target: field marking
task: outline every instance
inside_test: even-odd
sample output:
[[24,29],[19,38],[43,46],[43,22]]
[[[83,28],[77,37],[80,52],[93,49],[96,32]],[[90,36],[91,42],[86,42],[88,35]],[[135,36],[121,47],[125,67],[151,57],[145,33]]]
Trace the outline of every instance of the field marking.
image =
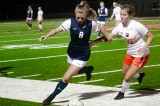
[[5,72],[0,72],[0,75],[3,75],[6,74],[4,75],[8,74],[6,75],[12,74],[15,72],[11,72],[3,73]]
[[[39,40],[39,38],[35,38],[33,39],[29,39],[17,40],[9,40],[5,41],[7,40],[3,41],[0,41],[1,42],[15,42],[28,41]],[[61,37],[56,36],[54,37],[47,38],[50,39],[63,38],[69,38],[71,36],[59,36]],[[121,40],[125,38],[120,38],[118,39],[113,39],[116,40]],[[22,36],[22,35],[21,34],[21,36]]]
[[[1,42],[17,42],[26,41],[30,41],[37,40],[38,41],[40,39],[36,38],[34,39],[29,39],[17,40],[12,40],[4,41],[0,41]],[[64,36],[62,37],[51,37],[47,39],[53,39],[56,38],[54,39],[59,38],[67,38],[71,36]]]
[[7,38],[12,37],[16,37],[20,36],[23,37],[27,35],[29,36],[32,35],[44,34],[46,33],[36,33],[32,34],[28,33],[27,34],[15,35],[2,36],[0,36],[0,38]]
[[[8,60],[4,60],[0,61],[0,63],[11,62],[22,61],[27,60],[31,60],[44,59],[52,58],[61,57],[67,56],[67,54],[63,54],[65,55],[58,55],[52,56],[40,57],[30,58],[20,59]],[[90,53],[94,53],[107,52],[118,51],[122,50],[126,50],[126,48],[122,48],[120,49],[115,49],[107,50],[93,51]],[[153,47],[159,47],[160,45],[152,45],[154,46],[150,46],[150,48]]]
[[[140,83],[137,82],[133,82],[135,83],[131,83],[131,85],[138,85]],[[122,87],[122,84],[120,85],[113,86],[117,88]]]
[[[0,41],[1,42],[15,42],[28,41],[39,40],[39,38],[34,38],[36,39],[30,39],[16,40],[9,40],[5,41],[7,40],[3,41]],[[51,37],[47,39],[53,39],[56,38],[54,39],[59,38],[69,38],[71,36],[53,36],[55,37]],[[120,39],[116,38],[118,39],[112,39],[115,40],[123,40],[125,38],[118,38]],[[159,34],[156,34],[155,37],[158,37]],[[4,36],[0,36],[1,37],[6,37]],[[18,35],[15,35],[15,36],[19,36]],[[21,36],[23,35],[19,35],[20,36]]]
[[87,81],[79,82],[77,83],[84,84],[92,82],[97,82],[105,80],[106,79],[97,79],[99,80],[95,80]]
[[43,74],[35,74],[26,76],[15,77],[19,79],[24,78],[28,78],[32,77],[41,76]]
[[[80,98],[83,102],[85,106],[124,106],[124,104],[127,106],[146,106],[146,104],[149,106],[158,106],[160,102],[160,100],[159,96],[160,92],[142,90],[138,90],[128,89],[123,100],[115,101],[114,98],[120,90],[120,88],[109,87],[103,86],[88,85],[82,84],[77,84],[69,83],[65,90],[54,99],[53,102],[54,105],[65,106],[67,106],[69,100],[76,97]],[[41,103],[54,89],[53,87],[57,85],[57,82],[51,82],[35,80],[27,79],[18,79],[12,78],[0,77],[0,82],[1,86],[0,93],[0,97],[26,101],[29,101]]]
[[[106,74],[110,73],[121,72],[122,69],[117,69],[119,70],[114,70],[106,71],[94,73],[91,74],[93,75]],[[145,68],[156,67],[160,66],[160,64],[155,64],[157,65],[149,65],[143,67]],[[53,79],[49,79],[45,81],[52,81],[61,80],[63,78],[55,78]],[[80,74],[82,75],[78,75],[71,77],[74,78],[79,78],[77,77],[87,76],[84,74]]]

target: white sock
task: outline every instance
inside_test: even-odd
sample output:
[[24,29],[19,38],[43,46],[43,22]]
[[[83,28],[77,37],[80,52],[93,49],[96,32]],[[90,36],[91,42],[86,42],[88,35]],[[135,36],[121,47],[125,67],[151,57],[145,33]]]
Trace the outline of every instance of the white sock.
[[138,73],[136,73],[133,78],[139,78],[140,76],[140,74]]
[[128,83],[124,81],[123,80],[121,91],[122,93],[126,93],[124,92],[130,87],[131,83],[132,82]]
[[40,28],[42,31],[42,24],[40,24]]
[[38,24],[38,27],[41,31],[42,29],[42,25],[40,24]]

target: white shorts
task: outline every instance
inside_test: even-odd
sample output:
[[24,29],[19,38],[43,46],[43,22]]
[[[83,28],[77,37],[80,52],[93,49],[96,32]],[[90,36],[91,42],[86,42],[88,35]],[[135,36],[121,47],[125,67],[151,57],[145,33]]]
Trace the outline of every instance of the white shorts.
[[42,17],[38,17],[37,19],[38,21],[42,21],[44,19]]
[[74,60],[69,57],[69,55],[67,55],[67,61],[69,64],[73,64],[74,65],[82,68],[86,65],[87,61],[77,60],[74,59]]
[[32,20],[32,18],[27,18],[27,20]]
[[97,21],[98,24],[105,24],[105,22],[101,21]]

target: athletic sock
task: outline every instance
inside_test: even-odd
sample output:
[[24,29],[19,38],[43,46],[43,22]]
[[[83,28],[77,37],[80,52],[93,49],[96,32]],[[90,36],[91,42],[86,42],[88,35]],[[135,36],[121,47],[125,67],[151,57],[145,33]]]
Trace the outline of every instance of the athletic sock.
[[122,93],[126,93],[124,92],[130,87],[131,83],[132,82],[128,83],[124,81],[123,80],[121,91]]
[[136,73],[133,78],[139,78],[140,76],[140,74],[138,73]]
[[69,83],[65,83],[61,80],[57,85],[54,91],[49,97],[50,98],[55,98],[63,89],[64,91],[64,89],[68,84]]
[[30,28],[30,23],[28,23],[27,24]]
[[98,32],[98,37],[100,37],[100,32]]
[[30,28],[32,28],[32,24],[30,24]]
[[87,71],[87,67],[85,66],[80,70],[79,70],[77,74],[81,74],[86,72]]
[[41,31],[42,29],[42,25],[40,24],[38,24],[38,27]]

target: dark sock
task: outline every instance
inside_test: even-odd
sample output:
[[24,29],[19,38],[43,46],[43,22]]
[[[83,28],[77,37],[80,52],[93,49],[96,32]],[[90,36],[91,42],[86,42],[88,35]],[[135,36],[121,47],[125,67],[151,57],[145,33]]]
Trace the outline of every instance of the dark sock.
[[98,32],[98,36],[100,37],[100,32]]
[[86,72],[87,71],[87,67],[85,66],[80,70],[79,71],[77,74],[81,74]]
[[30,24],[30,28],[32,28],[32,24]]
[[68,84],[69,83],[65,83],[61,80],[57,85],[54,91],[49,97],[50,98],[55,98]]
[[30,23],[28,23],[27,24],[30,28]]

